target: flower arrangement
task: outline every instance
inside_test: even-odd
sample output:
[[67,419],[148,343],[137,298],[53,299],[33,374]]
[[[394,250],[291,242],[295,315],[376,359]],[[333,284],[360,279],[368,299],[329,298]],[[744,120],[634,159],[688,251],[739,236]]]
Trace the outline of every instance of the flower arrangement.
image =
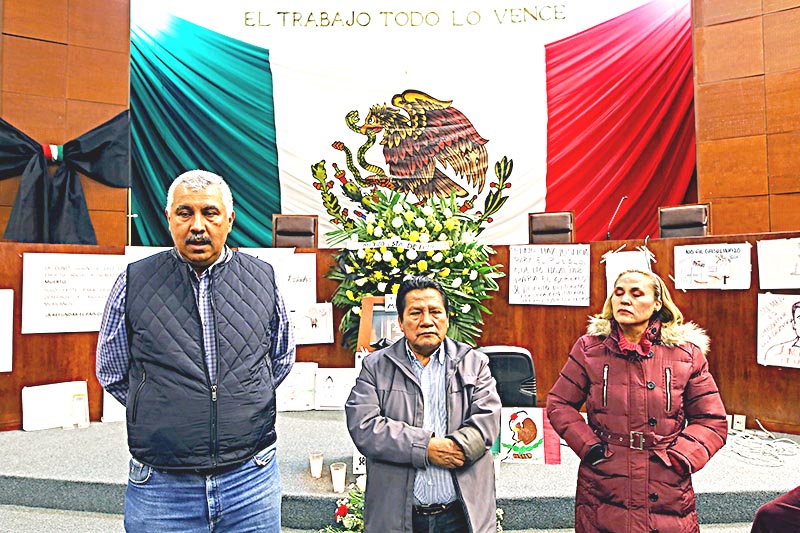
[[319,533],[360,533],[364,531],[364,521],[363,517],[364,499],[364,492],[356,484],[351,484],[348,493],[347,497],[337,500],[337,507],[334,517],[335,522],[338,526],[329,525],[319,531]]
[[[504,158],[494,166],[499,181],[490,183],[491,192],[486,197],[484,211],[472,212],[474,199],[459,201],[454,195],[447,198],[434,197],[415,202],[407,195],[376,187],[366,196],[360,196],[361,208],[367,212],[355,211],[356,217],[349,217],[349,210],[341,207],[332,191],[333,181],[328,181],[322,165],[315,165],[316,188],[321,191],[323,201],[337,228],[327,234],[329,243],[344,246],[334,257],[335,263],[326,276],[340,283],[332,298],[333,304],[346,309],[339,327],[343,334],[343,345],[355,350],[363,297],[396,294],[402,280],[409,275],[426,275],[438,281],[446,292],[450,305],[450,320],[449,337],[473,345],[481,333],[482,313],[490,313],[482,302],[490,297],[489,293],[498,289],[496,279],[503,276],[499,265],[489,265],[489,258],[495,251],[489,246],[478,242],[477,237],[508,198],[502,194],[511,185],[507,181],[512,169],[512,162]],[[344,191],[351,183],[340,170],[336,177],[342,181]]]
[[[356,484],[350,484],[348,495],[344,498],[337,500],[337,508],[334,514],[335,525],[329,525],[324,528],[319,530],[318,533],[362,533],[364,530],[364,520],[363,516],[364,504],[364,492]],[[502,521],[503,519],[503,510],[499,508],[496,511],[496,533],[503,533]]]

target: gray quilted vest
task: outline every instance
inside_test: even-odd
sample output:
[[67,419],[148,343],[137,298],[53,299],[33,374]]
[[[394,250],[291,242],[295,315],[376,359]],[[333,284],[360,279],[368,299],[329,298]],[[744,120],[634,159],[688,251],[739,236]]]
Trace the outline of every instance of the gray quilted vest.
[[190,266],[176,257],[173,249],[132,263],[127,271],[126,319],[130,350],[129,391],[127,405],[128,443],[132,456],[147,465],[168,470],[212,469],[242,463],[276,440],[274,425],[276,409],[271,365],[272,333],[270,326],[275,310],[275,287],[272,267],[261,260],[236,252],[225,262],[212,266],[209,291],[211,297],[218,352],[217,383],[210,384],[204,357],[202,326],[190,278]]

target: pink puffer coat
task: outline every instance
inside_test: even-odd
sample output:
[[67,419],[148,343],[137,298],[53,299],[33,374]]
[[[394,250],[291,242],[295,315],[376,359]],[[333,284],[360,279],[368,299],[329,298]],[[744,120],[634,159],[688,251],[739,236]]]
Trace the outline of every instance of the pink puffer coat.
[[[706,357],[709,342],[704,330],[690,323],[659,329],[656,323],[648,333],[654,335],[651,355],[644,357],[622,352],[618,343],[618,335],[609,320],[592,318],[587,333],[576,342],[558,380],[548,394],[547,409],[552,425],[582,460],[593,445],[607,442],[606,460],[592,466],[581,461],[576,495],[575,532],[699,532],[690,472],[696,472],[724,445],[727,435],[726,413],[714,379],[709,372]],[[585,402],[588,424],[578,411]],[[672,467],[671,457],[684,467]]]

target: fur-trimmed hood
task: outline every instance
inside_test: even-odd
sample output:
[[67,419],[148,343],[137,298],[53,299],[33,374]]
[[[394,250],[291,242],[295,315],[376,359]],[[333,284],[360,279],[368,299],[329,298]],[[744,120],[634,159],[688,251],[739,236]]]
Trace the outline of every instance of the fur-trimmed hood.
[[[662,324],[660,332],[660,339],[663,344],[670,347],[679,346],[687,342],[691,343],[700,348],[704,355],[708,354],[710,344],[710,340],[704,329],[692,322],[676,324],[669,326]],[[587,328],[587,334],[592,336],[607,337],[611,334],[611,320],[597,317],[598,316],[590,316]]]

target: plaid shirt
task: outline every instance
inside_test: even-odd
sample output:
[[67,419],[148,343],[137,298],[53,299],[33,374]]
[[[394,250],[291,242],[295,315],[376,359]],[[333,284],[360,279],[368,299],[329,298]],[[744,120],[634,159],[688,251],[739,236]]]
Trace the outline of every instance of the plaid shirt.
[[[128,390],[128,370],[130,357],[125,317],[126,283],[128,279],[124,270],[114,284],[106,305],[99,334],[96,356],[96,373],[102,387],[125,406]],[[272,341],[273,352],[271,357],[275,389],[282,382],[294,364],[296,351],[293,330],[284,302],[276,286],[275,299],[276,311],[273,315],[271,328],[274,333]],[[203,338],[206,364],[211,384],[216,381],[217,357],[212,307],[208,291],[211,270],[217,265],[227,260],[232,252],[226,247],[224,252],[214,264],[199,275],[191,276],[192,283],[203,326]]]

